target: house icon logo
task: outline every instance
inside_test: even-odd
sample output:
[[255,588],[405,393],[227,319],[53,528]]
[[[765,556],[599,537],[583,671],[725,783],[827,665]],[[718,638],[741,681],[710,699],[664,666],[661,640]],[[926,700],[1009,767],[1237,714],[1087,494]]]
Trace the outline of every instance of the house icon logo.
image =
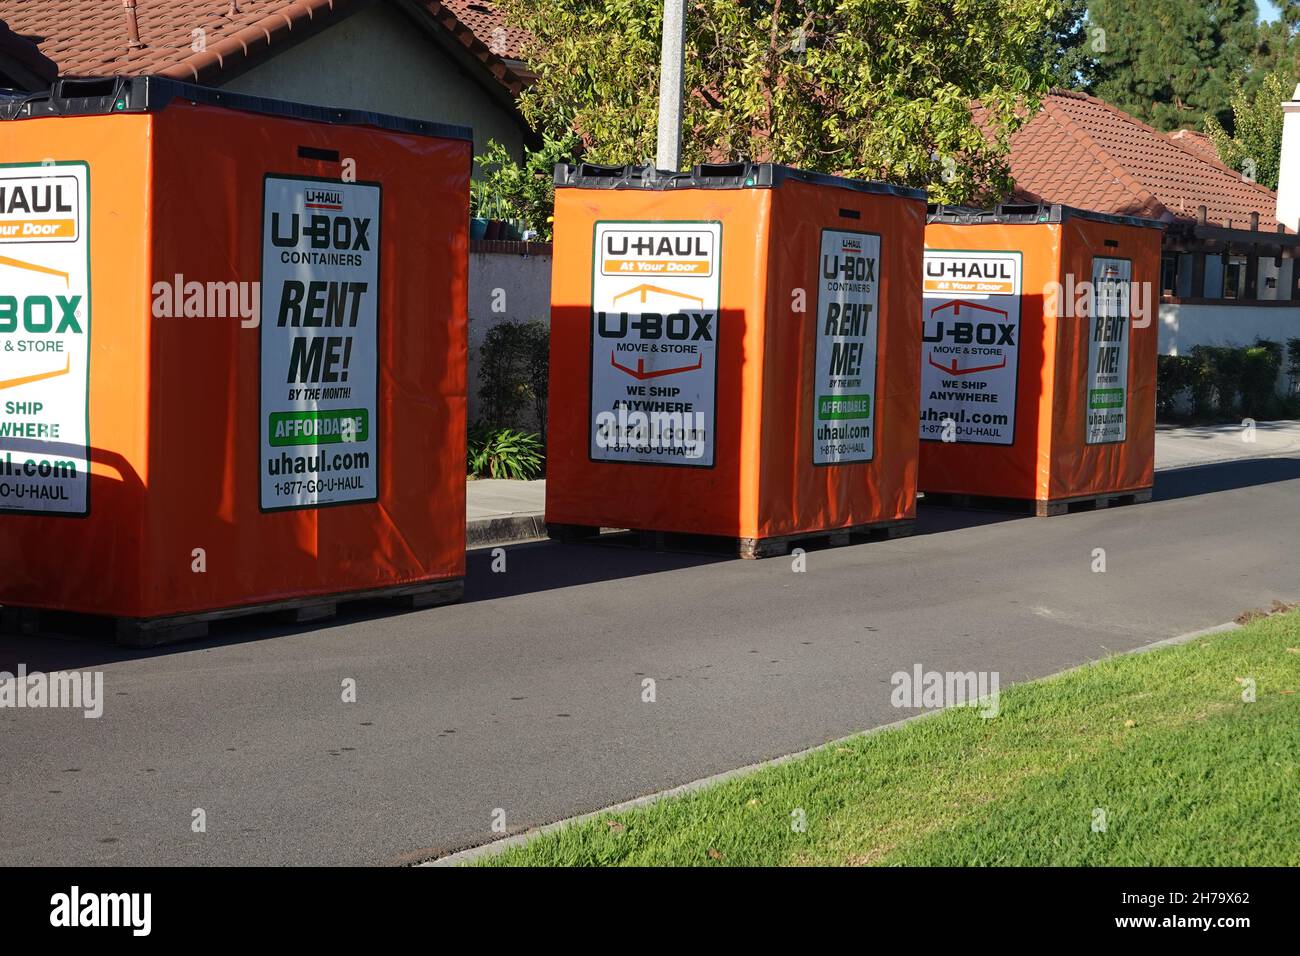
[[1007,350],[1001,346],[1015,347],[1015,326],[1010,323],[1008,311],[963,300],[955,300],[938,305],[930,311],[931,326],[936,330],[932,336],[927,329],[923,339],[928,343],[952,342],[961,345],[976,345],[1001,353],[1001,360],[995,363],[961,366],[956,356],[951,357],[947,365],[936,362],[932,348],[927,355],[928,364],[952,376],[970,375],[1000,369],[1007,366]]

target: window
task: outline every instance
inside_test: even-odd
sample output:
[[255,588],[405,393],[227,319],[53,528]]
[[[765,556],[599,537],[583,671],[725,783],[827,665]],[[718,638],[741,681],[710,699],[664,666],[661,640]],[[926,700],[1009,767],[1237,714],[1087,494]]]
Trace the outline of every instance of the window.
[[1172,296],[1176,294],[1177,288],[1178,257],[1173,254],[1163,254],[1161,262],[1161,295],[1166,296]]
[[1224,257],[1220,255],[1210,254],[1204,256],[1204,268],[1205,266],[1203,296],[1208,299],[1218,299],[1223,298],[1224,282]]
[[1178,258],[1175,295],[1180,298],[1190,298],[1193,294],[1193,278],[1196,265],[1195,261],[1196,257],[1193,253],[1181,253]]
[[1224,280],[1223,297],[1227,299],[1240,299],[1244,297],[1246,281],[1246,258],[1242,256],[1227,256],[1224,262]]

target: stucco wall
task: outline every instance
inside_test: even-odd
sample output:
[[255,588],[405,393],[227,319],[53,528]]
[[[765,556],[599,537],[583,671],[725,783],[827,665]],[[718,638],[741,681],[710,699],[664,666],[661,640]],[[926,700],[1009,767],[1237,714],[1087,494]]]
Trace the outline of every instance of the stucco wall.
[[1272,306],[1266,307],[1202,304],[1166,304],[1160,306],[1159,350],[1161,354],[1187,354],[1194,345],[1250,345],[1258,338],[1276,341],[1285,345],[1287,338],[1300,337],[1300,305],[1293,307]]
[[470,252],[468,264],[469,292],[469,370],[468,421],[472,424],[478,418],[478,389],[479,349],[488,330],[505,321],[527,322],[533,320],[543,321],[549,327],[550,315],[551,256]]
[[472,127],[476,156],[491,138],[504,143],[517,158],[522,157],[523,131],[511,113],[499,104],[408,16],[388,3],[376,3],[229,81],[224,87],[233,91],[317,105],[361,109]]

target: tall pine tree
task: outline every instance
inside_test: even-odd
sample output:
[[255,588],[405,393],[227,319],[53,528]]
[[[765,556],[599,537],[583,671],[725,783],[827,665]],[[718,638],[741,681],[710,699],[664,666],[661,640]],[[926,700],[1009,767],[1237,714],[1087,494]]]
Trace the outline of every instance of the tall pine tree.
[[1250,62],[1258,41],[1258,11],[1255,0],[1090,0],[1088,27],[1104,31],[1103,49],[1095,53],[1097,65],[1094,93],[1160,130],[1200,126],[1208,115],[1230,128],[1232,121],[1231,97]]
[[1258,42],[1253,57],[1249,74],[1243,81],[1243,90],[1253,94],[1265,79],[1274,75],[1280,76],[1289,98],[1296,82],[1300,82],[1300,0],[1282,0],[1278,3],[1280,15],[1276,20],[1260,25]]

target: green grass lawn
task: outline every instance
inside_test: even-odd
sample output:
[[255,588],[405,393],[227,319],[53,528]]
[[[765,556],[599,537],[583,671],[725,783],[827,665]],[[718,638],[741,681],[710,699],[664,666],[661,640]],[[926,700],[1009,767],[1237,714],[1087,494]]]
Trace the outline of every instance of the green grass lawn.
[[[1116,657],[1052,678],[1003,689],[999,716],[985,720],[973,709],[953,709],[916,722],[820,749],[809,756],[676,799],[570,826],[484,861],[491,865],[1300,865],[1300,614],[1293,612],[1255,620],[1239,630],[1144,654]],[[1243,678],[1255,679],[1256,702],[1243,702]],[[791,813],[802,809],[807,828],[796,833]],[[1093,831],[1096,810],[1105,811],[1105,832]]]

